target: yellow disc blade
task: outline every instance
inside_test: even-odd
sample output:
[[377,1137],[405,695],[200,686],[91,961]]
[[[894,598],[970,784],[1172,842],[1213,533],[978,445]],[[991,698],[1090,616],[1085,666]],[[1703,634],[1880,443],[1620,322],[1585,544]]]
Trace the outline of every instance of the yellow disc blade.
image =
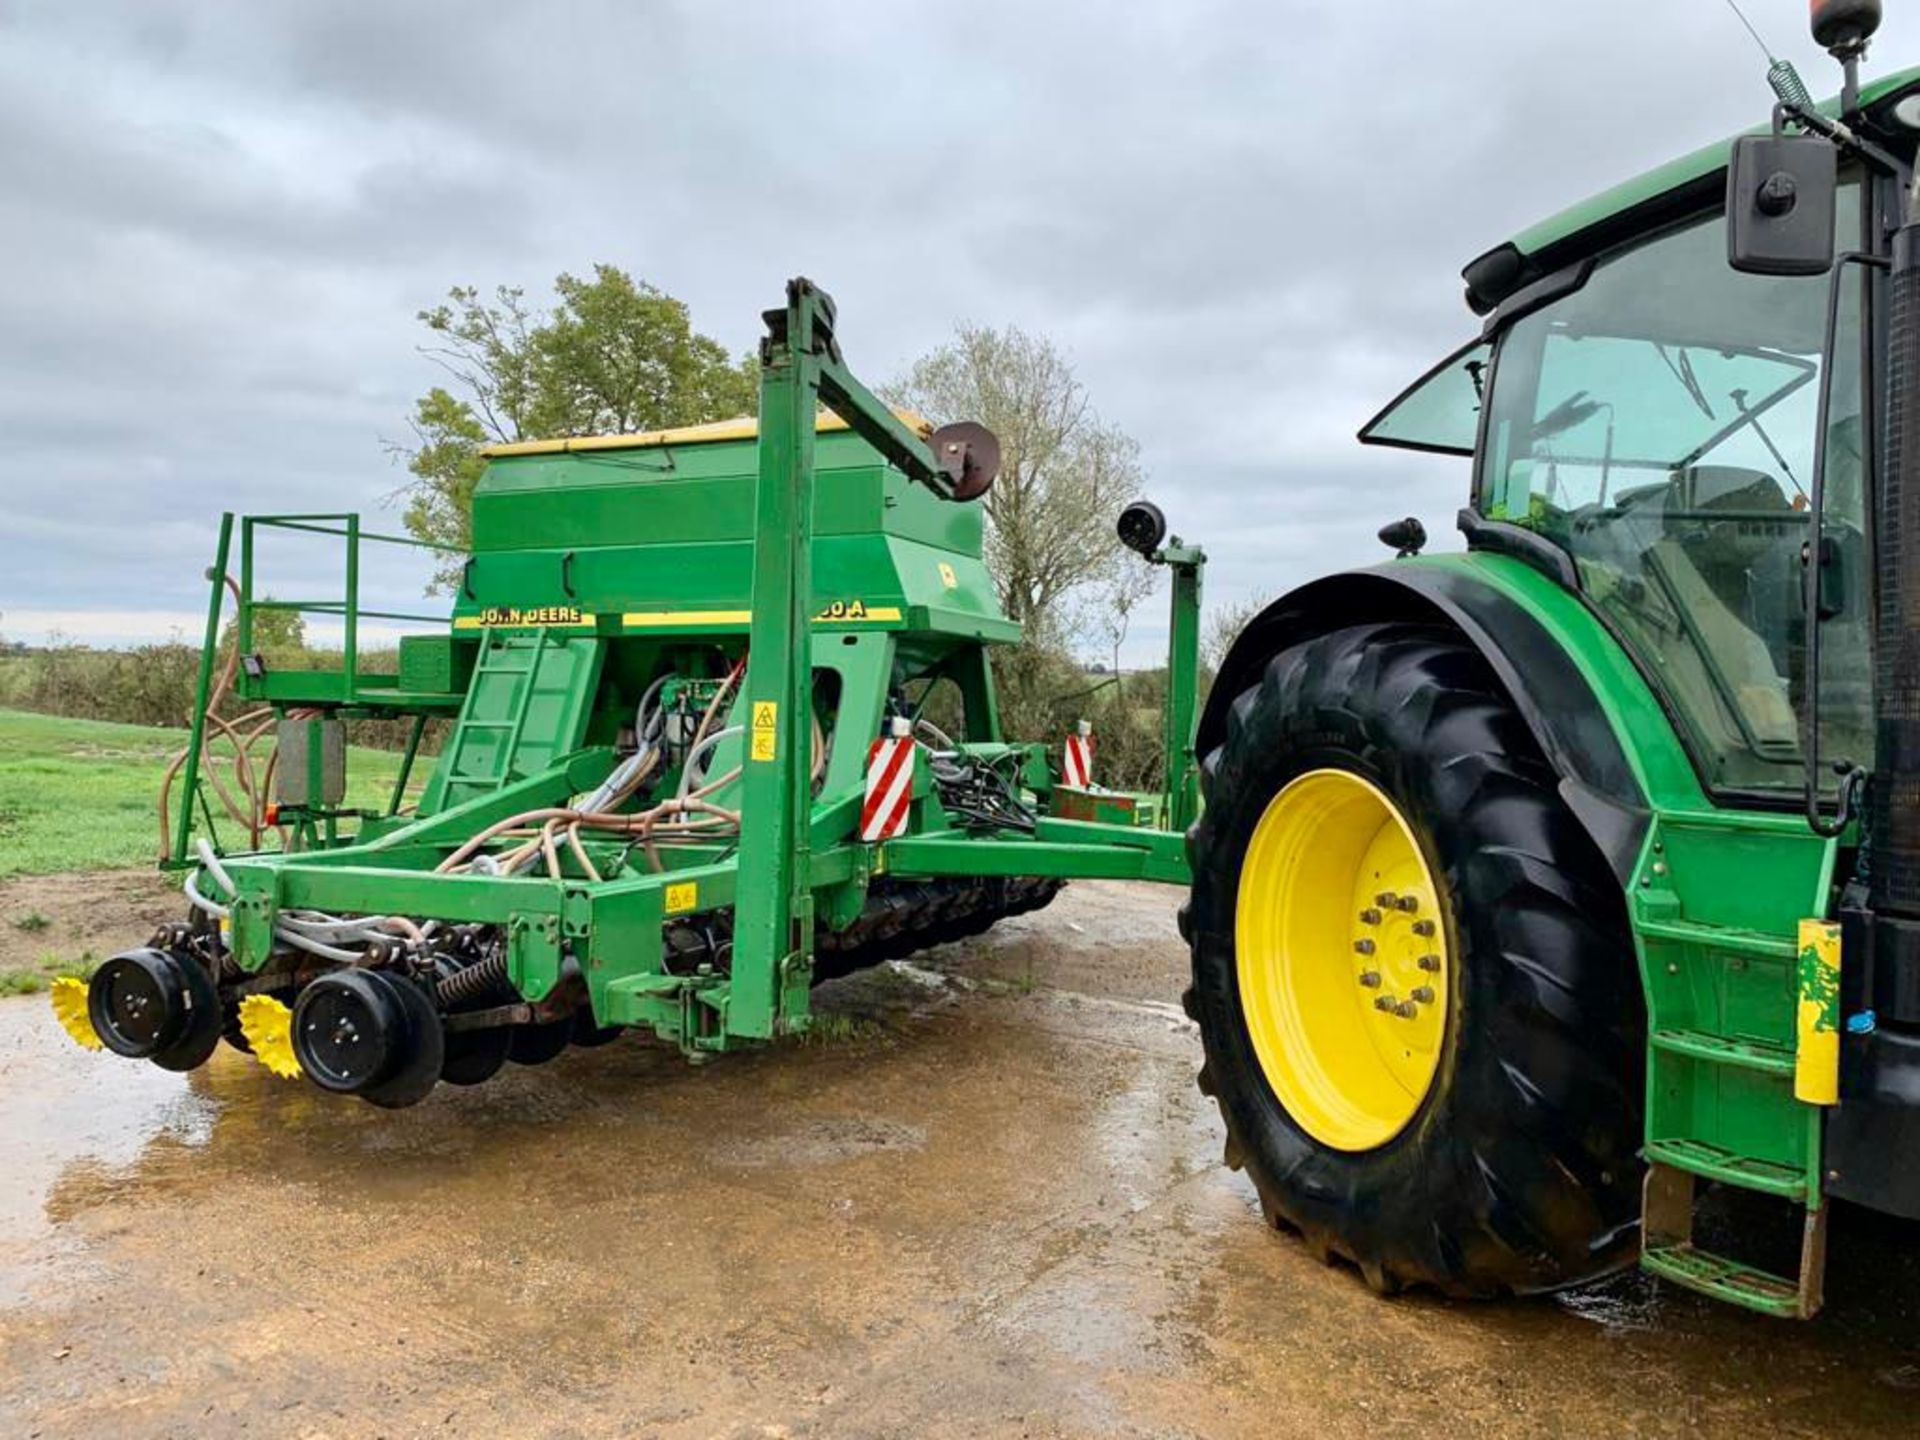
[[297,1078],[301,1072],[291,1044],[291,1011],[282,1001],[266,995],[250,995],[239,1001],[238,1016],[241,1030],[255,1058],[273,1074],[282,1078]]
[[72,977],[61,977],[53,980],[50,989],[50,998],[56,1019],[68,1035],[83,1048],[97,1051],[104,1048],[91,1023],[88,1012],[88,982]]

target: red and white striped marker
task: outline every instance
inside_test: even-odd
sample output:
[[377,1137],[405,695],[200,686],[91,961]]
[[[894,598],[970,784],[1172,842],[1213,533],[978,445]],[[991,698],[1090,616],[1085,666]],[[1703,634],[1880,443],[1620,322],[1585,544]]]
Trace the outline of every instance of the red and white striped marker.
[[910,723],[902,716],[891,720],[889,735],[873,742],[869,753],[860,833],[862,841],[870,843],[896,838],[906,832],[912,795],[913,759],[915,744],[910,733]]
[[1075,788],[1090,788],[1092,784],[1092,764],[1093,742],[1090,721],[1080,720],[1076,732],[1066,737],[1064,749],[1063,784]]

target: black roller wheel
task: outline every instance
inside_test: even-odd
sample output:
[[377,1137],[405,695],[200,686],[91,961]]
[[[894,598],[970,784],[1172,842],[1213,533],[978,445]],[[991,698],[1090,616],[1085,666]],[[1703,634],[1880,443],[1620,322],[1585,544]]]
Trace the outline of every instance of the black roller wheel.
[[89,984],[88,1011],[93,1028],[107,1048],[128,1058],[146,1058],[173,1072],[191,1070],[206,1062],[222,1037],[223,1019],[217,988],[204,969],[192,958],[146,946],[111,958],[100,967]]
[[414,1038],[414,1047],[394,1073],[367,1088],[361,1095],[367,1102],[381,1108],[395,1109],[408,1107],[425,1099],[438,1081],[444,1062],[444,1034],[439,1016],[427,994],[418,984],[396,977],[388,977],[400,993]]
[[1183,921],[1194,960],[1188,1008],[1200,1025],[1206,1058],[1200,1081],[1226,1119],[1228,1163],[1247,1169],[1271,1221],[1299,1231],[1318,1252],[1350,1259],[1378,1290],[1423,1283],[1458,1296],[1547,1290],[1587,1280],[1630,1262],[1637,1239],[1644,1019],[1621,887],[1558,794],[1557,776],[1482,657],[1451,631],[1400,625],[1353,626],[1286,649],[1233,704],[1222,743],[1204,758],[1205,813],[1190,835],[1194,891]]
[[438,1079],[445,1049],[439,1018],[423,991],[412,982],[384,971],[343,969],[314,981],[301,992],[292,1016],[293,1046],[303,1071],[318,1087],[337,1093],[356,1094],[384,1108],[398,1108],[422,1100]]
[[507,1058],[516,1064],[528,1066],[545,1064],[558,1056],[568,1047],[573,1031],[574,1018],[570,1015],[557,1020],[511,1027]]
[[461,1086],[477,1085],[493,1077],[506,1063],[510,1038],[510,1026],[494,1026],[475,1030],[450,1031],[445,1034],[445,1048],[439,1077],[448,1083]]
[[571,1019],[570,1044],[584,1048],[595,1048],[612,1043],[620,1038],[624,1032],[624,1026],[601,1026],[596,1024],[591,1005],[583,1002]]

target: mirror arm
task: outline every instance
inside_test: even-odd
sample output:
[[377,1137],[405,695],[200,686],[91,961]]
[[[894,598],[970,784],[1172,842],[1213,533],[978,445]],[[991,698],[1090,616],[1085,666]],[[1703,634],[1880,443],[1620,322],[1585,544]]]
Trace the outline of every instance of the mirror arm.
[[1775,134],[1782,134],[1786,123],[1790,121],[1808,132],[1827,140],[1844,153],[1856,156],[1898,180],[1903,191],[1910,186],[1912,175],[1912,168],[1890,152],[1861,136],[1850,127],[1815,110],[1781,103],[1774,106],[1773,125]]

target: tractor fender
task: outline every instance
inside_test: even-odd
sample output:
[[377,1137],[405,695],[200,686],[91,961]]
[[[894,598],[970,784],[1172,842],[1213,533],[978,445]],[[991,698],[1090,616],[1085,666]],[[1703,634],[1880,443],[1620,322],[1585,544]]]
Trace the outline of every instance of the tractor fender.
[[1312,581],[1275,601],[1252,620],[1229,649],[1207,699],[1198,728],[1195,753],[1203,757],[1222,742],[1231,702],[1257,679],[1273,656],[1292,645],[1350,625],[1399,621],[1442,625],[1462,635],[1487,661],[1559,775],[1561,795],[1623,885],[1628,885],[1651,819],[1651,808],[1627,755],[1592,688],[1566,651],[1523,605],[1466,571],[1427,564],[1391,562],[1378,568],[1340,573]]

